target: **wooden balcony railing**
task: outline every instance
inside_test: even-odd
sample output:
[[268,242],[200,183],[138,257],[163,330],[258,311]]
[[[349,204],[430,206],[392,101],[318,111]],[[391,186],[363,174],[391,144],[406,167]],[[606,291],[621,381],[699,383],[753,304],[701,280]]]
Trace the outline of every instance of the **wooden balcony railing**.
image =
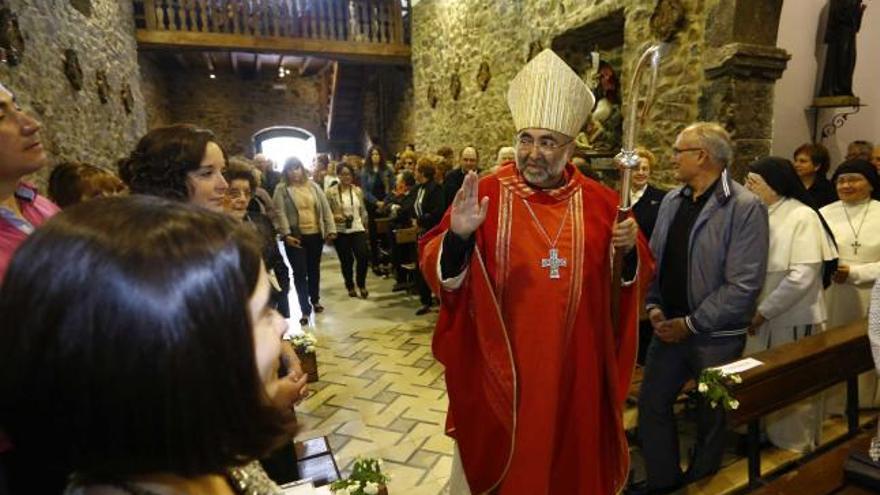
[[[187,46],[195,48],[232,49],[259,51],[293,52],[358,59],[383,56],[393,59],[409,59],[409,47],[407,43],[402,8],[399,0],[134,0],[138,41],[141,46],[158,48]],[[390,60],[397,63],[405,60]]]

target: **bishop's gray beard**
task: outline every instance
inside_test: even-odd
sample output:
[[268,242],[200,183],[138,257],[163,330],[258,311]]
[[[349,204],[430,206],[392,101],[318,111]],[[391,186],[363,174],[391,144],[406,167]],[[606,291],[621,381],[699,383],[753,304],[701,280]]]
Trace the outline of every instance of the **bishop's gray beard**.
[[562,179],[565,165],[564,159],[552,165],[544,157],[533,161],[525,160],[516,160],[517,167],[525,179],[527,183],[535,187],[543,189],[558,187]]

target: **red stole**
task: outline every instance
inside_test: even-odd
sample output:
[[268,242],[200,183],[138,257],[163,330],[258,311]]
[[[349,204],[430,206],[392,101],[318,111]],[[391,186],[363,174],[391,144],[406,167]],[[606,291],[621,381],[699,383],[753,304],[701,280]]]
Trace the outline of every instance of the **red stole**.
[[[628,449],[622,427],[622,408],[634,363],[638,322],[636,286],[622,290],[622,332],[612,333],[610,314],[610,234],[616,215],[616,193],[566,167],[570,180],[560,189],[545,192],[532,190],[523,181],[513,165],[509,165],[480,181],[479,197],[490,197],[488,218],[476,233],[477,246],[464,283],[457,291],[440,290],[436,263],[450,215],[420,240],[422,270],[431,287],[441,296],[441,312],[433,342],[434,355],[444,364],[450,401],[446,431],[457,440],[468,481],[474,494],[497,490],[504,494],[582,493],[587,494],[615,493],[623,486],[629,466]],[[524,204],[526,200],[552,242],[559,231],[558,256],[567,260],[558,280],[549,279],[549,268],[541,268],[541,260],[548,258],[549,244]],[[639,237],[640,281],[646,283],[653,267],[644,238]]]

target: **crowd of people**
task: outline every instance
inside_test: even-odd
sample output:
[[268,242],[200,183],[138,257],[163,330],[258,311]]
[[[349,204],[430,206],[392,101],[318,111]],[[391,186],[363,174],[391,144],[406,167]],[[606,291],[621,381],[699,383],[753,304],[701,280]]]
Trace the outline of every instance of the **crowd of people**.
[[[306,377],[289,347],[280,344],[290,316],[289,291],[295,289],[303,326],[325,309],[321,302],[321,260],[326,244],[335,247],[348,297],[369,299],[368,274],[395,278],[393,290],[418,292],[420,316],[437,304],[431,278],[406,266],[420,263],[416,240],[441,224],[447,211],[470,200],[472,215],[487,215],[476,198],[477,175],[513,174],[523,157],[566,152],[567,143],[519,133],[514,147],[501,147],[483,171],[476,146],[419,153],[411,145],[392,158],[375,143],[364,155],[320,156],[308,167],[295,156],[278,165],[265,156],[228,157],[212,131],[182,123],[150,130],[117,166],[118,174],[87,163],[64,162],[51,169],[46,197],[22,179],[48,165],[40,139],[40,124],[17,106],[13,94],[0,85],[0,322],[0,458],[7,467],[0,486],[14,493],[47,493],[66,488],[72,493],[154,493],[204,491],[211,493],[276,493],[271,457],[295,431],[294,406],[307,395]],[[674,403],[683,385],[704,369],[867,317],[880,300],[880,148],[867,141],[854,141],[829,178],[830,156],[820,143],[803,144],[789,158],[766,157],[751,163],[743,186],[728,174],[734,152],[729,134],[717,124],[697,123],[683,129],[671,150],[678,187],[668,192],[649,183],[658,158],[651,150],[637,149],[641,162],[632,179],[633,215],[657,265],[641,314],[638,361],[645,369],[639,404],[639,437],[651,493],[674,489],[719,470],[725,437],[723,410],[700,403],[697,440],[688,471],[681,472]],[[781,448],[807,453],[818,446],[824,414],[842,412],[841,398],[830,395],[801,402],[766,418],[767,438]],[[458,288],[478,223],[459,240],[447,235],[437,277]],[[876,375],[867,374],[860,379],[862,406],[880,406]],[[586,156],[573,152],[564,157],[572,173],[590,175]],[[880,328],[871,339],[880,350]]]

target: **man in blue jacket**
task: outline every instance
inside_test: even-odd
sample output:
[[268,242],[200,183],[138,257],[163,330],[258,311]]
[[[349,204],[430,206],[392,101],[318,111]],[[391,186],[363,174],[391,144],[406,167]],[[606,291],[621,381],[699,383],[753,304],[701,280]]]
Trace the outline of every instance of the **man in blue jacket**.
[[732,163],[733,149],[729,134],[719,124],[699,122],[688,126],[678,136],[673,147],[676,179],[685,184],[669,192],[662,202],[650,244],[658,267],[656,276],[649,290],[646,307],[655,335],[647,351],[645,372],[639,400],[639,432],[647,473],[647,487],[650,493],[666,493],[718,470],[724,449],[725,425],[722,405],[714,408],[703,400],[698,407],[696,446],[687,473],[680,471],[679,446],[673,405],[683,385],[690,379],[697,379],[702,370],[734,360],[740,356],[746,340],[746,331],[765,277],[769,241],[767,209],[758,198],[728,176],[727,167]]

